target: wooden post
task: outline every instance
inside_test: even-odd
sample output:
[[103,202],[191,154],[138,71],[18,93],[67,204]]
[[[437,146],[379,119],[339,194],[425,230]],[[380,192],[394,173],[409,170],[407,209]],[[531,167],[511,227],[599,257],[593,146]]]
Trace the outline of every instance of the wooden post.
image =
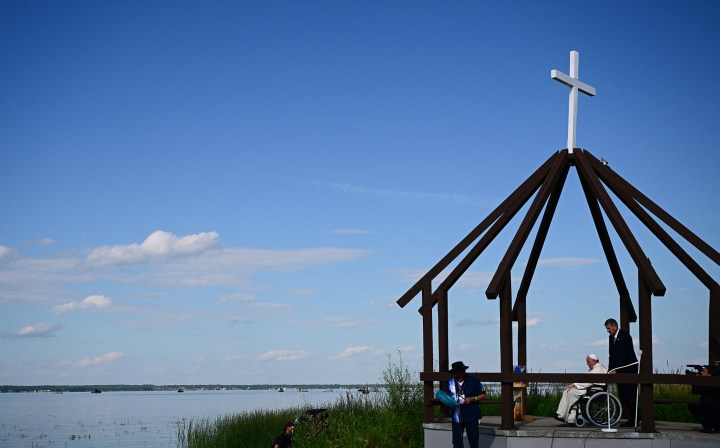
[[[652,328],[651,292],[642,274],[643,273],[639,273],[638,278],[639,300],[639,331],[641,356],[639,370],[639,374],[652,375],[653,371]],[[640,397],[641,401],[640,406],[642,422],[641,425],[641,432],[648,433],[656,432],[655,426],[654,405],[654,391],[652,383],[642,383],[640,386]]]
[[[422,315],[423,319],[423,371],[432,373],[433,369],[434,360],[433,357],[433,331],[432,306],[426,306]],[[434,419],[434,407],[432,403],[434,396],[434,388],[433,381],[424,381],[423,386],[424,408],[424,423],[431,423]],[[427,280],[423,286],[422,291],[422,300],[424,305],[429,304],[431,300],[432,293],[431,288],[431,281]]]
[[708,340],[709,342],[709,352],[708,356],[710,365],[720,361],[720,286],[716,285],[710,291]]
[[[501,373],[505,375],[509,375],[513,372],[512,357],[513,353],[512,348],[512,305],[510,271],[507,271],[504,275],[503,286],[501,290],[499,303],[500,305],[500,349]],[[515,428],[514,423],[514,408],[513,385],[512,381],[505,380],[501,382],[501,429],[506,430],[511,430]]]
[[438,319],[438,343],[439,371],[444,372],[448,371],[450,366],[449,357],[449,335],[448,312],[448,290],[442,290],[440,294],[437,307]]
[[[517,353],[518,365],[527,366],[527,324],[526,301],[524,298],[522,301],[517,304],[518,330],[518,344]],[[524,388],[522,392],[523,395],[522,400],[522,414],[527,415],[527,388]]]

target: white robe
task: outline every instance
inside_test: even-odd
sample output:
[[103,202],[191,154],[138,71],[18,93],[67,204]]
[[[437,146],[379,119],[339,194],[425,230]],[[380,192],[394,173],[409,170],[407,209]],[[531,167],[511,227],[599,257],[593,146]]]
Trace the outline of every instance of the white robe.
[[[588,388],[593,385],[604,386],[604,383],[574,383],[575,388],[563,391],[562,397],[556,413],[568,423],[575,423],[575,412],[569,412],[571,406],[582,396],[586,394]],[[607,373],[607,369],[599,362],[587,373]]]

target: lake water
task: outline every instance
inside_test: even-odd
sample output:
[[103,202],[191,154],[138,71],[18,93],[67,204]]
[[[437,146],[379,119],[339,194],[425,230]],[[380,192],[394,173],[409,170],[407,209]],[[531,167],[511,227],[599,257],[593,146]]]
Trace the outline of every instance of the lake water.
[[311,389],[305,393],[290,389],[283,393],[273,390],[187,390],[183,393],[173,392],[105,392],[98,394],[83,392],[57,394],[48,392],[30,393],[0,393],[0,448],[37,448],[50,447],[73,448],[146,447],[177,447],[177,435],[178,423],[183,419],[199,420],[259,409],[273,410],[300,407],[322,407],[335,403],[338,397],[344,396],[347,390],[341,389],[330,391]]

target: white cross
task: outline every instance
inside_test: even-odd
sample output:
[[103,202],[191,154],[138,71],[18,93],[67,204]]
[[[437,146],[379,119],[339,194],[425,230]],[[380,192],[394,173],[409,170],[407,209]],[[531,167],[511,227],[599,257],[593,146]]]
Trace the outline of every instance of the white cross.
[[575,147],[576,139],[577,108],[578,96],[578,90],[590,96],[595,96],[596,92],[595,88],[584,83],[578,80],[579,57],[579,53],[574,50],[570,52],[570,77],[557,70],[551,70],[551,78],[556,80],[570,87],[569,102],[568,131],[567,149],[569,153],[573,153],[573,148]]

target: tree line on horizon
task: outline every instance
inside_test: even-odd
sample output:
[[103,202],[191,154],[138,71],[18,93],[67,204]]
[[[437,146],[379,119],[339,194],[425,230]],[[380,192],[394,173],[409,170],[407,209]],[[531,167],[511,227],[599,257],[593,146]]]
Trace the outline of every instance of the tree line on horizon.
[[190,384],[156,385],[151,384],[135,385],[119,384],[109,385],[104,385],[0,385],[0,393],[45,392],[89,392],[98,391],[109,392],[132,391],[176,391],[180,389],[187,390],[277,390],[281,388],[287,391],[297,390],[321,389],[325,390],[344,389],[358,390],[365,388],[383,387],[377,384],[249,384],[245,385],[233,384],[229,385],[217,384]]

